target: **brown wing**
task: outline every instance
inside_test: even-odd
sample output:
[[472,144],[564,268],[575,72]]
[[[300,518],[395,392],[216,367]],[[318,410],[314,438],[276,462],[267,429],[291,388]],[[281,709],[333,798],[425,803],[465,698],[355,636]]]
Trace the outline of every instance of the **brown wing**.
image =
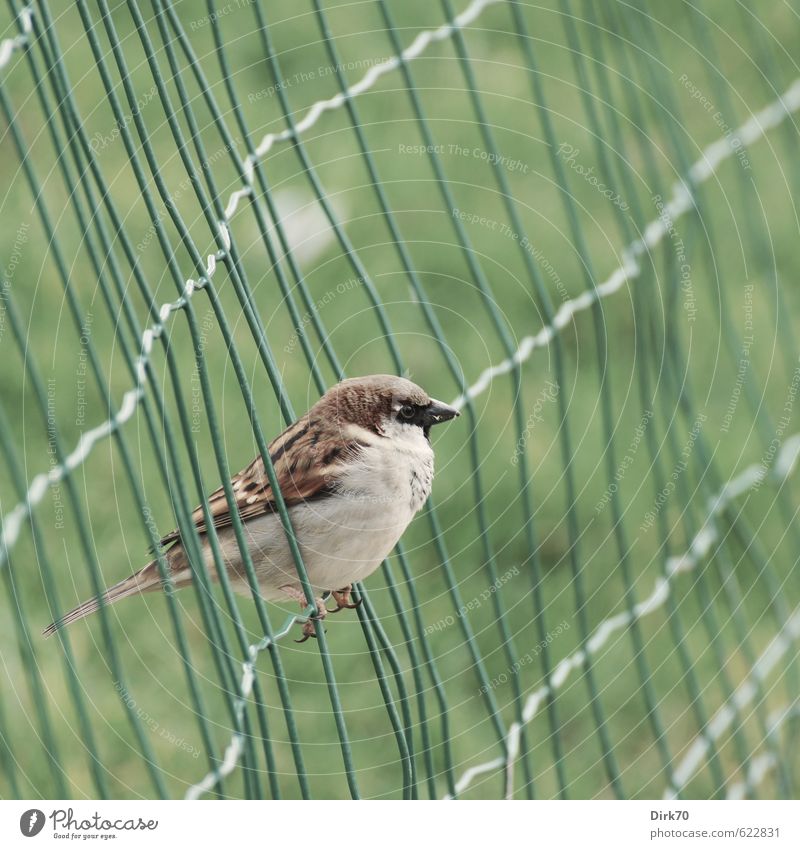
[[[344,467],[344,461],[358,446],[358,441],[344,442],[340,434],[327,434],[319,423],[312,423],[307,415],[288,428],[270,444],[269,451],[280,489],[287,507],[331,494]],[[242,521],[278,510],[261,455],[232,479],[233,493]],[[232,519],[224,489],[220,487],[208,497],[207,502],[216,529],[232,525]],[[200,505],[193,511],[192,519],[200,535],[207,531],[203,509]],[[180,531],[176,529],[162,538],[159,545],[166,546],[180,539]]]

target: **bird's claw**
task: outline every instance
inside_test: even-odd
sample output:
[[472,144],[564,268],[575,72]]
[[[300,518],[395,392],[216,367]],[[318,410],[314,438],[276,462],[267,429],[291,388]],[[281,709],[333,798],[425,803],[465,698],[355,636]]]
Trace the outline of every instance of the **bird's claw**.
[[[357,609],[362,603],[364,598],[360,598],[354,602],[351,601],[352,585],[330,592],[338,607],[332,610],[327,607],[324,600],[320,598],[316,599],[317,613],[310,615],[303,625],[303,637],[294,641],[299,644],[306,642],[310,638],[317,638],[316,623],[322,621],[327,615],[337,613],[344,609]],[[301,607],[305,607],[305,600],[302,596],[299,600]]]
[[321,599],[317,599],[317,614],[312,614],[305,622],[302,629],[303,637],[293,641],[299,644],[303,643],[310,638],[318,638],[316,630],[316,623],[321,622],[330,611],[327,608]]
[[364,598],[360,598],[352,604],[350,600],[352,591],[352,586],[348,586],[344,588],[336,591],[332,591],[332,595],[337,604],[336,610],[328,610],[329,613],[337,613],[343,609],[357,609],[362,603]]

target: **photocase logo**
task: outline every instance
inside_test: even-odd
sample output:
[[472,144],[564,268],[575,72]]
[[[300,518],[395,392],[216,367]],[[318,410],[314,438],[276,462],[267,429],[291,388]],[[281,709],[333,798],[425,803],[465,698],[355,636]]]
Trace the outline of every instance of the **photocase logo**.
[[112,820],[105,818],[97,811],[83,818],[76,818],[74,808],[55,809],[46,816],[43,811],[34,808],[26,811],[20,816],[20,832],[27,837],[34,837],[42,831],[48,818],[50,819],[54,837],[70,839],[86,839],[97,838],[108,839],[116,837],[116,833],[135,831],[154,831],[159,827],[159,821],[154,819],[145,820],[141,817]]
[[21,832],[24,836],[31,837],[38,835],[44,827],[45,821],[45,816],[42,810],[36,809],[31,809],[24,812],[20,818],[20,828]]

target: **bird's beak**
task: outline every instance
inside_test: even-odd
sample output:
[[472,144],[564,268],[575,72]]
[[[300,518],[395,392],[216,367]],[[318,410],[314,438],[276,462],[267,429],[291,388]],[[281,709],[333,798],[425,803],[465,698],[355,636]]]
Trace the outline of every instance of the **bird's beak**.
[[432,399],[430,403],[424,411],[423,416],[424,422],[424,426],[428,428],[433,425],[447,421],[459,416],[460,414],[458,410],[442,402]]

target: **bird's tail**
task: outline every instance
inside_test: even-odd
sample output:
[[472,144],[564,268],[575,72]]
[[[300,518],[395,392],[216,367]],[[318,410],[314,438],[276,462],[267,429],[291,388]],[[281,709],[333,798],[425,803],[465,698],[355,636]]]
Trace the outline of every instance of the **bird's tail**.
[[148,592],[161,588],[163,584],[157,565],[157,561],[153,560],[140,570],[109,588],[99,597],[95,597],[85,601],[49,625],[43,632],[46,638],[51,636],[58,630],[97,611],[100,607],[101,601],[108,606],[123,598],[142,592]]

